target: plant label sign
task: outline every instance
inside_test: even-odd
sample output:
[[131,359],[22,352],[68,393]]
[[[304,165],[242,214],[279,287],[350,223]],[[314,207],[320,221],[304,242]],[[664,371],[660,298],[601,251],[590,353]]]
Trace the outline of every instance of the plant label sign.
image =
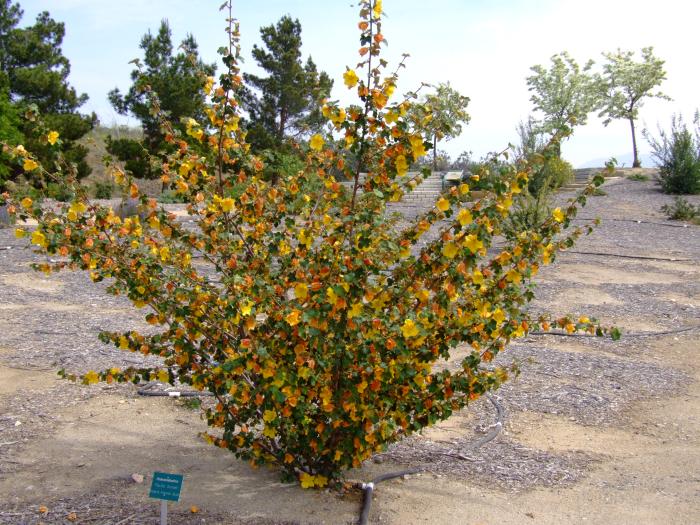
[[152,498],[177,502],[179,499],[183,481],[183,475],[159,472],[154,472],[150,492],[149,497]]

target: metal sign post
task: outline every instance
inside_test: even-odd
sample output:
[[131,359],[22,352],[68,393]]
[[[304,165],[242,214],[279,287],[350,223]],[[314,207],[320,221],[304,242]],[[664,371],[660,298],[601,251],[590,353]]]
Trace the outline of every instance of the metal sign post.
[[167,525],[167,501],[179,501],[184,475],[158,472],[154,472],[149,497],[161,500],[160,505],[160,525]]

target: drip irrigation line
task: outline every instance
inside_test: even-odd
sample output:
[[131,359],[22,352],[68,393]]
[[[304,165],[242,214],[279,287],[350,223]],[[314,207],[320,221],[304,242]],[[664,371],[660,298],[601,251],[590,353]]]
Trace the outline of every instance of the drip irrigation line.
[[[405,476],[420,473],[428,469],[428,466],[421,466],[400,471],[383,474],[374,478],[371,482],[365,483],[363,482],[356,485],[363,490],[364,494],[363,499],[363,505],[358,523],[360,525],[367,525],[368,523],[374,489],[378,483]],[[490,432],[486,435],[468,446],[468,450],[475,450],[496,438],[502,429],[504,421],[504,410],[495,398],[487,393],[486,397],[496,409],[497,421],[493,424]],[[447,454],[446,455],[458,457],[460,459],[471,459],[461,455]]]
[[594,221],[599,220],[602,222],[606,221],[617,222],[628,222],[640,224],[647,224],[670,227],[677,228],[689,228],[689,224],[678,224],[666,223],[651,221],[632,219],[628,219],[608,218],[602,219],[579,217],[571,220],[578,221]]
[[[680,329],[654,332],[624,332],[621,334],[625,337],[654,337],[688,332],[700,328],[700,326],[693,326]],[[601,337],[594,334],[582,333],[554,332],[533,331],[527,335],[540,336],[549,336],[572,337]]]
[[138,395],[153,397],[196,397],[211,396],[215,395],[211,392],[187,391],[178,390],[174,391],[160,390],[155,390],[156,384],[149,383],[137,391]]
[[663,261],[672,262],[693,262],[693,259],[675,258],[666,258],[649,256],[635,255],[620,254],[601,252],[578,251],[570,250],[564,250],[560,253],[564,254],[568,253],[573,254],[577,254],[599,256],[603,256],[625,258],[647,260]]

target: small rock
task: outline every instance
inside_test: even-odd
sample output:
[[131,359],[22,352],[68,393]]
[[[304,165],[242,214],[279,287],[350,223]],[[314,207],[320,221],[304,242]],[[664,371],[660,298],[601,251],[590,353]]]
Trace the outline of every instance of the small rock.
[[22,423],[22,422],[18,420],[18,421],[15,422],[14,425],[16,427],[20,426]]
[[143,483],[144,479],[144,476],[140,474],[136,473],[135,473],[131,475],[131,478],[135,483],[139,484]]

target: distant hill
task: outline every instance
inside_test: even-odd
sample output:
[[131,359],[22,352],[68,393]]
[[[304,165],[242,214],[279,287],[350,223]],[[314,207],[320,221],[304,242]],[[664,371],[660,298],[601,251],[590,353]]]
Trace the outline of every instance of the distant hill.
[[[610,157],[614,157],[617,161],[618,167],[631,167],[633,162],[633,155],[630,153],[627,154],[615,155],[593,159],[580,164],[576,168],[586,168],[603,167]],[[644,153],[639,156],[641,161],[642,167],[651,168],[657,166],[654,160],[649,153]]]

